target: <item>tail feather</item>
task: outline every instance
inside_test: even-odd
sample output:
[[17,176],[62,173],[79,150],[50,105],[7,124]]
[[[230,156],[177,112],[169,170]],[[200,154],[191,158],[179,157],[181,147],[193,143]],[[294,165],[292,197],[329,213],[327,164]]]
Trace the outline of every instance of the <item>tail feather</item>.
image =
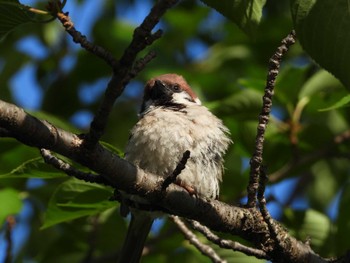
[[139,263],[147,236],[150,231],[152,224],[154,220],[153,218],[146,214],[139,214],[138,212],[137,216],[132,215],[128,230],[120,255],[118,262],[121,263]]

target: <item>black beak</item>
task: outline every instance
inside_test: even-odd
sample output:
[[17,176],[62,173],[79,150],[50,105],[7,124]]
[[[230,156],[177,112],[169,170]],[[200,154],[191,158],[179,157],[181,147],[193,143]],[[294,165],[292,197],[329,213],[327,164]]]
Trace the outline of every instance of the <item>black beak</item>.
[[165,84],[160,80],[155,80],[155,85],[154,83],[155,87],[164,88],[165,88]]
[[155,80],[155,82],[150,95],[151,99],[155,100],[163,98],[162,99],[168,98],[170,96],[171,98],[171,91],[167,86],[165,83],[160,80]]

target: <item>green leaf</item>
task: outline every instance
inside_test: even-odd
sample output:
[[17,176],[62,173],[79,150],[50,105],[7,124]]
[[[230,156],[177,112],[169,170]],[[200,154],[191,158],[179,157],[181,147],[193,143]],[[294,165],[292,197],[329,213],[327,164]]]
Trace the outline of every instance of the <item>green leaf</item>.
[[331,74],[324,70],[320,70],[311,77],[303,86],[299,93],[299,100],[305,97],[308,97],[312,99],[315,94],[332,89],[337,88],[341,85],[340,84],[338,80],[331,75]]
[[42,157],[38,157],[27,161],[23,163],[19,166],[8,173],[0,175],[0,179],[4,179],[25,178],[34,178],[49,179],[61,177],[67,177],[67,175],[60,171],[47,164],[43,161]]
[[21,25],[32,21],[33,14],[27,9],[29,8],[25,6],[21,4],[20,4],[18,0],[0,0],[0,40],[5,37],[5,35],[15,28],[16,27]]
[[291,5],[292,15],[298,38],[305,51],[319,64],[333,74],[350,90],[350,76],[348,73],[350,69],[350,54],[347,49],[350,45],[350,36],[348,33],[350,29],[350,23],[349,0],[338,0],[335,5],[334,0],[292,0]]
[[310,169],[313,176],[315,178],[312,184],[309,185],[308,193],[310,198],[310,206],[318,209],[322,211],[331,201],[334,197],[336,193],[338,185],[336,180],[334,168],[336,168],[329,161],[325,160],[320,160],[311,166]]
[[299,93],[298,97],[300,101],[307,99],[307,107],[304,109],[311,112],[316,112],[322,109],[329,108],[329,105],[333,105],[337,103],[344,97],[348,95],[349,93],[340,82],[333,76],[325,70],[320,70],[315,74],[304,84]]
[[219,1],[211,0],[202,0],[202,2],[213,8],[232,21],[237,24],[237,26],[241,28],[245,33],[251,37],[253,37],[256,31],[261,19],[262,15],[262,10],[267,0],[223,0]]
[[304,221],[302,225],[301,231],[306,235],[304,236],[310,236],[311,240],[311,244],[315,246],[316,247],[320,247],[326,242],[331,229],[331,223],[326,215],[319,212],[315,210],[310,209],[306,211]]
[[14,139],[8,138],[1,138],[0,143],[0,174],[6,174],[10,172],[15,169],[23,163],[39,156],[38,150],[27,146],[22,144]]
[[244,89],[223,100],[220,100],[208,103],[206,105],[209,109],[220,115],[227,115],[232,117],[236,120],[248,121],[249,120],[257,120],[257,115],[260,111],[262,103],[262,98],[263,92],[251,89]]
[[103,141],[99,142],[107,149],[112,152],[118,155],[119,156],[123,156],[123,152],[119,149],[109,143]]
[[42,229],[64,222],[79,218],[85,216],[93,215],[101,212],[105,210],[116,206],[116,203],[108,200],[112,195],[111,189],[97,184],[88,183],[75,179],[71,179],[61,184],[56,190],[50,199],[44,222]]
[[[303,85],[305,81],[305,76],[307,75],[308,67],[294,67],[290,65],[285,65],[281,70],[278,77],[276,81],[275,94],[276,97],[281,104],[288,105],[294,105],[298,100],[299,91]],[[266,85],[264,83],[263,87]]]
[[305,211],[294,211],[291,209],[285,209],[284,214],[284,221],[291,231],[298,239],[303,240],[310,239],[311,245],[314,248],[320,248],[324,245],[328,238],[331,230],[331,222],[327,216],[315,210],[309,209]]
[[350,106],[350,95],[348,95],[344,97],[340,100],[331,106],[327,108],[321,109],[319,110],[322,111],[327,111],[336,109],[344,107],[346,107]]
[[1,205],[0,214],[0,225],[3,225],[4,222],[7,217],[8,216],[13,215],[19,213],[22,207],[22,200],[21,200],[19,192],[13,189],[9,188],[5,188],[5,189],[0,190],[0,207]]

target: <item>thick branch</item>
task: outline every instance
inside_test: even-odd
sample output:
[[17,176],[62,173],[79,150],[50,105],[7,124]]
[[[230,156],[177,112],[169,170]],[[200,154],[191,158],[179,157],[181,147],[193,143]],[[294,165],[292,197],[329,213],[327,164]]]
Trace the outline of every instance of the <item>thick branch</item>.
[[[277,231],[279,232],[280,246],[284,246],[282,250],[270,250],[274,241],[269,234],[269,230],[259,211],[255,209],[248,209],[229,205],[216,200],[205,200],[188,194],[186,190],[174,184],[170,185],[162,194],[161,187],[163,181],[162,177],[147,173],[124,160],[98,144],[92,149],[85,148],[82,138],[76,135],[58,128],[47,122],[39,120],[24,112],[24,110],[0,100],[0,126],[9,131],[12,136],[21,142],[30,146],[47,149],[58,153],[84,165],[97,173],[101,174],[116,188],[131,194],[136,194],[144,197],[151,203],[164,208],[172,214],[197,221],[215,231],[237,235],[252,243],[256,248],[264,250],[271,260],[277,262],[327,262],[314,253],[308,246],[288,235],[285,229],[277,225]],[[162,198],[158,198],[161,192]]]

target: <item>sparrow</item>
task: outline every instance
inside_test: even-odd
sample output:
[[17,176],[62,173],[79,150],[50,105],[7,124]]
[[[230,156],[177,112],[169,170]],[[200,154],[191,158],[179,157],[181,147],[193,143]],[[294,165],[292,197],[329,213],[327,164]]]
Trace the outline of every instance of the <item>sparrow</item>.
[[[172,174],[184,152],[190,150],[190,155],[185,168],[177,177],[175,183],[187,189],[191,189],[191,193],[207,199],[217,199],[219,195],[219,185],[221,181],[224,168],[224,155],[232,141],[229,136],[229,131],[222,121],[214,115],[205,107],[186,81],[182,76],[175,74],[164,74],[149,80],[145,86],[143,100],[138,121],[131,131],[130,137],[125,150],[125,159],[144,170],[151,173],[165,178]],[[156,216],[152,213],[131,208],[131,219],[127,235],[122,248],[119,262],[124,262],[136,263],[140,260],[146,239]],[[140,197],[128,196],[128,198],[141,203],[147,202]]]

